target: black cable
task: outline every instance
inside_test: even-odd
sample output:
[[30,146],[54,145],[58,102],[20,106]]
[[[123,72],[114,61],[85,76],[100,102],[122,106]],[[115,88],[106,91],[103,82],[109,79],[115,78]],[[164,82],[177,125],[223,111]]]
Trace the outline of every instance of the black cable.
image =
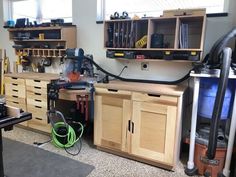
[[[79,144],[78,143],[75,143],[73,147],[76,146],[78,150],[76,153],[72,153],[67,150],[72,148],[71,147],[70,148],[64,148],[64,149],[69,154],[73,156],[75,156],[79,154],[82,148],[82,139],[80,138],[78,142],[79,142]],[[77,145],[78,144],[78,145]]]
[[48,140],[44,142],[38,143],[40,142],[34,142],[33,144],[37,146],[40,146],[48,143],[52,141],[51,137],[50,140]]
[[131,82],[137,82],[146,83],[161,84],[174,85],[182,82],[190,77],[190,73],[192,69],[183,77],[177,80],[173,81],[162,81],[152,80],[136,79],[132,79],[120,77],[119,75],[115,75],[105,70],[101,67],[94,61],[90,58],[85,56],[85,58],[91,61],[93,65],[95,65],[97,69],[101,71],[107,75],[108,75],[122,81]]

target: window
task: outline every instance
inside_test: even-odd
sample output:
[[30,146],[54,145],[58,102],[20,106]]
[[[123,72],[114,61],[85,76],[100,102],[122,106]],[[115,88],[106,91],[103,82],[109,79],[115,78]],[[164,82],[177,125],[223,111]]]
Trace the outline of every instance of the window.
[[72,0],[9,0],[11,1],[12,17],[14,21],[18,18],[29,18],[30,21],[44,22],[48,22],[52,19],[56,19],[60,18],[64,19],[65,22],[72,22]]
[[179,9],[192,8],[206,8],[206,12],[209,14],[210,13],[221,13],[226,11],[225,6],[227,0],[144,0],[146,1],[140,0],[121,0],[117,1],[111,0],[102,0],[105,1],[105,5],[103,6],[105,10],[105,19],[109,19],[110,15],[115,13],[116,12],[123,13],[121,12],[126,11],[128,12],[130,17],[131,17],[135,14],[141,17],[145,16],[143,15],[155,17],[159,16],[163,14],[163,10]]

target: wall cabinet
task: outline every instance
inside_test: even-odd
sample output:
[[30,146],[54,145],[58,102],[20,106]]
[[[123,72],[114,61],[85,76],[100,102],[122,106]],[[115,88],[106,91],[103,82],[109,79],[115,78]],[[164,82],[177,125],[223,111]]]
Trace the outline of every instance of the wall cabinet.
[[169,169],[173,169],[175,166],[178,159],[181,133],[181,125],[182,99],[185,88],[180,89],[178,95],[175,95],[176,90],[165,91],[163,85],[147,84],[142,84],[118,82],[114,84],[97,84],[95,87],[95,108],[94,131],[94,143],[100,149],[118,153],[123,156],[136,159]]
[[76,26],[57,26],[53,27],[43,27],[21,28],[14,28],[8,29],[9,33],[10,40],[14,41],[14,46],[16,50],[16,53],[21,52],[26,52],[29,56],[38,57],[60,57],[64,55],[65,53],[65,49],[68,48],[76,48]]
[[33,73],[26,73],[9,74],[4,74],[5,86],[5,91],[6,101],[7,105],[8,105],[23,109],[25,111],[32,113],[32,119],[20,125],[37,130],[48,133],[52,132],[51,131],[51,127],[48,121],[47,114],[48,107],[47,92],[47,84],[52,80],[60,78],[55,74]]
[[204,45],[204,40],[206,19],[205,12],[203,11],[199,13],[193,15],[173,16],[175,15],[152,18],[144,18],[132,20],[133,19],[123,19],[111,20],[105,21],[104,28],[104,45],[107,49],[107,57],[110,58],[143,59],[155,59],[178,60],[182,60],[199,61],[201,58]]

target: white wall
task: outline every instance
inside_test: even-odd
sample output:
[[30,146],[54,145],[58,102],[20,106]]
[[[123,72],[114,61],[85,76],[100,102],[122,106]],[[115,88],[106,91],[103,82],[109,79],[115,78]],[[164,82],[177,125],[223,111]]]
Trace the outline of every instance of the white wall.
[[[133,78],[151,79],[164,80],[174,80],[184,75],[191,69],[191,63],[175,62],[149,62],[149,71],[142,71],[139,62],[131,61],[127,62],[117,60],[109,59],[105,58],[105,50],[103,46],[103,35],[104,33],[103,28],[103,24],[96,24],[96,0],[73,0],[73,21],[75,25],[76,23],[78,29],[77,34],[77,42],[78,46],[84,49],[86,54],[93,54],[95,60],[103,67],[109,71],[113,72],[114,74],[118,74],[125,65],[129,66],[124,72],[122,76]],[[235,0],[229,0],[230,8],[228,17],[212,18],[208,18],[207,23],[205,45],[205,53],[207,53],[211,47],[214,42],[221,36],[227,32],[231,29],[233,25],[236,25],[236,12],[234,12],[236,5]],[[13,51],[11,47],[12,43],[9,42],[7,30],[0,28],[0,48],[7,48],[7,53],[12,61],[16,58]],[[0,26],[3,26],[3,1],[7,0],[0,0]]]

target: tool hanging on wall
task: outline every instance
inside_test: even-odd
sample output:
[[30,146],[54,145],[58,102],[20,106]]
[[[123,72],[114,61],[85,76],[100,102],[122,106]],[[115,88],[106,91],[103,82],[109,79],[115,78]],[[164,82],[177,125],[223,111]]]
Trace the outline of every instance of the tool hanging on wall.
[[9,73],[10,71],[10,63],[9,59],[6,55],[6,50],[4,50],[4,57],[1,62],[1,95],[5,94],[4,93],[4,74]]
[[15,66],[17,73],[18,71],[18,66],[21,65],[23,70],[24,71],[25,71],[30,68],[27,67],[31,67],[31,62],[29,57],[27,53],[25,52],[18,52],[17,55],[18,57],[16,61],[16,68]]

